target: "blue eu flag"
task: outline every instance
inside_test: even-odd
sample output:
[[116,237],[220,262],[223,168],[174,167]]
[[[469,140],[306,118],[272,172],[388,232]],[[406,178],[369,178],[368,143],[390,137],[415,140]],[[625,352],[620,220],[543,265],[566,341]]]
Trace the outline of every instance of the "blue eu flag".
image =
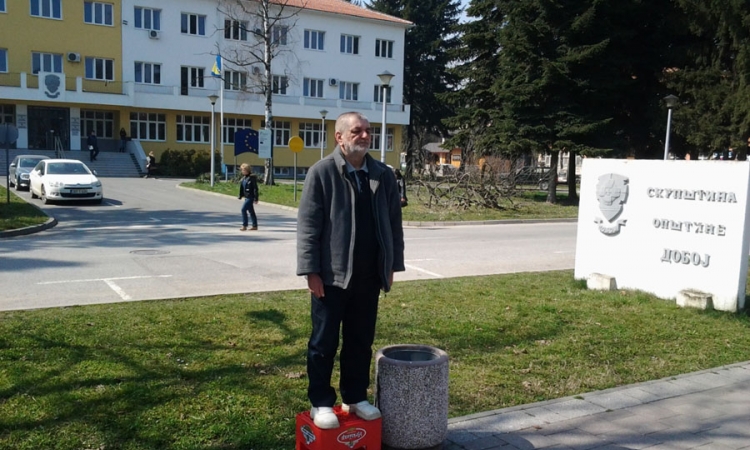
[[234,152],[235,156],[247,152],[258,154],[259,139],[257,131],[252,129],[240,129],[235,134],[235,147]]

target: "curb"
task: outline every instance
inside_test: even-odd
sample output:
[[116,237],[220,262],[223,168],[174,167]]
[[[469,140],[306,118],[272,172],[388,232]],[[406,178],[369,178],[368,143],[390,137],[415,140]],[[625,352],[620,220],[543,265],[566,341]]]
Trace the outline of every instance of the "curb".
[[[579,220],[576,218],[560,218],[556,219],[510,219],[498,220],[476,221],[447,221],[443,222],[437,221],[424,222],[412,221],[403,221],[401,225],[409,227],[441,227],[464,226],[489,225],[537,224],[554,223],[574,223]],[[180,189],[184,189],[199,192],[210,195],[225,197],[231,197],[228,195],[185,187],[179,183],[175,186]],[[297,208],[259,201],[259,205],[267,206],[289,211],[297,211]]]
[[48,214],[43,210],[37,206],[27,202],[27,204],[30,204],[36,208],[44,214],[48,216],[48,220],[44,224],[30,226],[18,229],[9,230],[5,231],[0,231],[0,238],[7,238],[12,237],[32,234],[46,230],[52,228],[58,224],[57,219],[53,217]]

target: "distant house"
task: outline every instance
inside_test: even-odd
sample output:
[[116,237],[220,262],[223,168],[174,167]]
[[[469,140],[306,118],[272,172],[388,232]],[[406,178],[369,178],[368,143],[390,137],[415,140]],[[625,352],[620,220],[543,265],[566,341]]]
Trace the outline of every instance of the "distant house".
[[457,169],[461,167],[461,156],[462,150],[459,148],[444,148],[445,143],[437,142],[429,143],[423,146],[423,150],[430,156],[426,158],[427,164],[431,164],[440,168],[447,165],[451,166]]

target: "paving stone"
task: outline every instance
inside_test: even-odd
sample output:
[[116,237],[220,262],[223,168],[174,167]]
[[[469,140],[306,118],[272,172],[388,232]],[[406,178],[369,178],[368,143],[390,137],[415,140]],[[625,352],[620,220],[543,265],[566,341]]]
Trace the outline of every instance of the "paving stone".
[[640,388],[648,393],[649,392],[661,398],[668,398],[686,394],[692,393],[692,389],[684,384],[675,383],[672,381],[665,381],[663,382],[650,384]]
[[482,438],[462,444],[463,448],[467,450],[490,450],[499,449],[507,445],[508,443],[494,436],[487,436]]
[[495,416],[493,421],[487,423],[490,430],[497,432],[509,432],[531,427],[540,424],[538,419],[527,414],[523,411],[515,411]]
[[686,431],[670,429],[669,429],[651,434],[648,436],[656,439],[680,449],[691,449],[699,447],[708,443],[710,443],[710,439],[700,435]]
[[474,433],[466,431],[449,431],[447,436],[447,440],[457,444],[461,444],[472,441],[478,439],[478,436]]
[[636,415],[634,416],[614,421],[613,424],[634,432],[632,434],[644,435],[670,428],[666,425],[658,420],[645,419]]
[[521,449],[537,449],[548,448],[553,446],[557,443],[548,436],[539,433],[534,431],[527,431],[526,430],[513,433],[498,435],[501,439]]
[[620,391],[616,391],[608,393],[584,395],[586,401],[593,403],[607,409],[616,410],[634,406],[641,404],[641,401]]
[[550,435],[549,438],[553,440],[558,444],[567,446],[581,450],[587,450],[599,447],[606,444],[611,443],[611,440],[596,436],[579,429],[574,429]]
[[557,423],[566,420],[566,418],[544,407],[535,407],[522,410],[527,414],[536,418],[539,422],[539,426],[546,424]]
[[663,443],[658,440],[648,436],[638,435],[630,435],[628,436],[623,436],[615,438],[610,437],[610,439],[614,445],[618,445],[625,448],[630,449],[641,449],[650,447]]
[[580,417],[588,416],[599,413],[606,412],[606,408],[600,406],[583,400],[574,399],[569,401],[561,402],[546,406],[545,408],[557,414],[569,419]]
[[595,416],[594,418],[586,423],[578,425],[578,428],[586,432],[594,435],[603,436],[623,435],[628,433],[632,433],[632,431],[608,420],[601,420],[601,416]]

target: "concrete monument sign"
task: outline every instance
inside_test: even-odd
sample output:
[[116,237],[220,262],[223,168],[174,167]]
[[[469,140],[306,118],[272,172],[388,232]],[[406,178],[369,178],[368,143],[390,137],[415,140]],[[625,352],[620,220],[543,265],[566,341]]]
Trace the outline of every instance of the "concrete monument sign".
[[711,294],[715,310],[735,311],[744,307],[748,263],[749,229],[747,225],[749,209],[750,161],[661,161],[586,159],[583,164],[577,239],[575,279],[587,279],[596,273],[614,277],[618,289],[639,289],[666,299],[675,299],[683,289]]

